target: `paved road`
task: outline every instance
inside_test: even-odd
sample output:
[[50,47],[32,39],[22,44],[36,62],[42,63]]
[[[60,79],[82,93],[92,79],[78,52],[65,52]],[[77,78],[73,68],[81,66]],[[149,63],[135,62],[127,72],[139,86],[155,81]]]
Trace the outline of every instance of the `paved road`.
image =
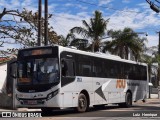
[[[78,113],[76,112],[72,109],[66,109],[62,110],[54,111],[50,114],[46,114],[42,113],[39,109],[38,111],[34,110],[19,109],[19,112],[27,113],[31,113],[35,112],[41,114],[42,116],[42,118],[29,118],[32,120],[70,120],[81,120],[83,117],[83,119],[92,120],[90,119],[97,120],[103,120],[107,119],[116,120],[132,120],[137,119],[135,120],[143,119],[160,119],[160,100],[155,98],[153,99],[149,99],[144,103],[140,101],[136,103],[133,103],[133,107],[129,108],[120,108],[116,105],[105,106],[105,108],[96,109],[94,108],[90,108],[90,111],[85,113]],[[0,118],[3,120],[7,120],[10,118]],[[28,119],[26,118],[20,118],[23,120]],[[17,120],[17,118],[12,118],[12,120],[14,119]],[[157,117],[151,117],[152,116],[156,116]],[[156,115],[156,113],[159,117],[159,118]],[[150,117],[146,117],[149,115]],[[131,118],[128,118],[129,117]]]

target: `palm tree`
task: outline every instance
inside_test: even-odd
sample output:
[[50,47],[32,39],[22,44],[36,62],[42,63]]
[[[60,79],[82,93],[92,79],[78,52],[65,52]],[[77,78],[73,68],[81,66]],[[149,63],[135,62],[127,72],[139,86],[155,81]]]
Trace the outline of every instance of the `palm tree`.
[[60,39],[58,43],[60,45],[66,47],[66,46],[70,46],[72,40],[73,41],[75,39],[75,35],[71,33],[68,33],[66,37],[65,37],[62,35],[60,35],[60,38],[58,39]]
[[68,33],[66,37],[62,35],[59,36],[59,40],[58,45],[65,46],[63,47],[69,46],[73,46],[80,50],[88,51],[88,46],[87,48],[88,40],[84,39],[82,39],[76,38],[74,34],[70,33]]
[[151,77],[152,71],[152,66],[155,61],[155,59],[150,56],[146,54],[143,54],[141,58],[141,62],[143,62],[147,64],[148,66],[148,71],[149,75],[148,73],[149,77],[149,82]]
[[159,68],[160,62],[160,56],[158,52],[154,52],[153,55],[155,56],[151,59],[153,59],[153,63],[157,63],[156,64],[152,64],[152,65],[156,71],[155,74],[156,72],[155,76],[156,74],[157,80],[155,84],[155,88],[156,87],[159,85],[160,77],[160,66]]
[[136,33],[130,28],[124,28],[123,31],[119,30],[109,30],[108,33],[109,36],[112,37],[112,41],[108,41],[105,43],[105,47],[104,47],[103,51],[108,51],[112,53],[113,54],[120,56],[121,58],[128,59],[129,57],[129,52],[131,56],[132,54],[136,60],[140,58],[140,56],[145,48],[144,40],[145,42],[146,38],[139,38],[137,33]]
[[84,39],[76,38],[74,39],[70,42],[70,46],[74,46],[78,49],[80,50],[87,51],[89,50],[88,44],[88,40]]
[[91,39],[92,43],[91,42],[91,47],[90,47],[92,51],[92,52],[100,50],[99,49],[100,45],[102,36],[106,35],[105,34],[105,31],[107,27],[107,23],[109,22],[109,19],[105,20],[104,19],[102,16],[102,13],[98,11],[95,11],[94,16],[94,17],[90,19],[90,23],[88,23],[84,20],[82,20],[83,26],[85,27],[75,27],[70,30],[72,34],[73,33],[77,33],[82,35],[83,37],[88,39],[89,38]]

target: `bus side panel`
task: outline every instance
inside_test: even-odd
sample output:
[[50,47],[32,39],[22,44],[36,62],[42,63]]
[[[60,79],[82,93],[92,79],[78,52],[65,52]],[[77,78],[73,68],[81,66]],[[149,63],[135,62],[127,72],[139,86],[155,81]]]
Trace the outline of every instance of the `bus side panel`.
[[57,94],[57,95],[50,100],[49,100],[45,103],[45,107],[57,107],[58,108],[63,106],[63,105],[62,101],[63,97],[61,94]]
[[63,107],[63,97],[61,93],[61,88],[60,90],[59,88],[60,88],[60,84],[58,84],[58,85],[54,87],[47,91],[43,92],[43,96],[47,97],[47,95],[53,91],[57,90],[58,89],[59,89],[59,93],[58,91],[58,94],[54,96],[54,97],[49,100],[45,100],[45,106],[48,107],[57,107],[58,108]]
[[120,94],[121,95],[120,93],[122,93],[120,92],[124,90],[117,88],[116,87],[116,79],[107,78],[103,79],[105,80],[104,84],[102,85],[102,89],[104,92],[106,100],[106,103],[118,103],[122,100],[119,98],[121,98]]
[[77,86],[75,80],[74,82],[67,84],[61,88],[61,92],[63,101],[63,107],[73,107],[73,103],[75,103],[74,100],[78,98],[77,97],[78,95],[74,93],[77,91]]
[[110,85],[109,90],[109,103],[119,103],[121,100],[121,94],[120,94],[122,90],[123,92],[123,88],[117,88],[117,79],[112,79],[110,84],[109,87]]
[[131,90],[132,94],[132,101],[135,101],[144,99],[146,95],[146,81],[134,80],[128,80],[127,82],[128,90]]
[[92,82],[92,78],[88,77],[85,77],[77,76],[74,81],[75,82],[72,82],[66,85],[61,88],[61,92],[63,95],[63,107],[77,107],[78,105],[78,97],[81,91],[82,92],[84,90],[88,92],[91,105],[92,103],[93,105],[94,100],[93,89]]
[[61,92],[63,95],[62,94],[63,98],[63,107],[77,107],[78,105],[78,97],[81,91],[84,90],[88,92],[90,101],[90,105],[93,105],[94,103],[94,98],[93,89],[92,82],[92,78],[88,77],[76,77],[75,81],[66,85],[62,87]]
[[[84,77],[78,76],[76,80],[77,88],[78,95],[81,94],[79,93],[83,91],[83,90],[87,92],[89,96],[90,104],[91,107],[94,103],[94,98],[93,83],[93,78],[91,77]],[[77,102],[76,106],[78,104]]]
[[105,94],[102,90],[102,86],[104,83],[104,78],[92,78],[93,80],[93,88],[95,92],[94,93],[94,103],[95,105],[100,104],[105,104],[106,98]]

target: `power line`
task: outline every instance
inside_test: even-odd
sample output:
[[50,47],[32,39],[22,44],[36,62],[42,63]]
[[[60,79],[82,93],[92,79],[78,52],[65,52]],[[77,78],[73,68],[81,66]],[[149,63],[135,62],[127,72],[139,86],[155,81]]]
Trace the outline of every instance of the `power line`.
[[[59,15],[56,15],[54,14],[55,17],[59,17],[64,19],[67,19],[67,20],[78,20],[74,18],[66,17],[65,16],[59,16]],[[154,31],[157,30],[158,28],[147,28],[147,29],[149,29],[150,31],[152,30]],[[116,27],[117,25],[115,25],[115,23],[114,24],[110,24],[110,26],[112,26],[112,27]],[[125,25],[122,25],[122,24],[120,25],[119,23],[118,26],[121,26],[121,27],[127,27]],[[136,29],[144,29],[144,28],[136,28]],[[131,21],[131,20],[129,20],[127,17],[128,21]],[[57,20],[56,21],[58,23]],[[82,21],[80,20],[80,21]],[[61,26],[63,26],[61,25]],[[54,19],[55,20],[55,19]],[[62,28],[62,27],[61,27]],[[146,27],[145,27],[146,28]],[[60,28],[59,28],[60,29]],[[62,29],[61,29],[62,30]],[[64,30],[63,30],[64,31]],[[66,30],[65,31],[66,31]]]
[[[148,15],[148,14],[143,12],[139,12],[128,10],[121,10],[110,7],[106,6],[100,6],[95,3],[91,3],[80,0],[76,0],[76,2],[79,2],[87,4],[96,6],[104,8],[113,9],[111,10],[118,11],[124,13],[128,12],[131,13],[137,13],[137,15],[141,13]],[[54,14],[54,16],[64,18],[70,20],[77,20],[79,19],[68,17],[66,17]],[[157,15],[157,14],[156,13],[156,15]]]
[[[144,12],[140,12],[129,10],[124,10],[116,9],[112,7],[104,6],[97,5],[96,3],[92,3],[80,0],[75,0],[78,2],[79,2],[90,5],[99,7],[103,8],[107,8],[112,10],[117,11],[124,13],[128,13],[126,12],[131,13],[137,13],[137,15],[141,13],[146,15],[150,15],[149,14]],[[155,14],[158,16],[160,14]]]
[[111,9],[115,11],[119,10],[118,11],[120,10],[110,7],[104,6],[99,6],[95,3],[91,3],[79,0],[75,0],[78,2],[79,2],[91,5],[100,7],[105,8]]
[[106,6],[98,5],[95,3],[85,2],[87,1],[75,0],[78,2],[85,3],[83,4],[88,4],[94,6],[101,7],[102,8],[106,8],[116,11],[124,12],[137,13],[144,13],[142,12],[138,12],[130,10],[126,10],[114,9],[116,8]]
[[[136,13],[137,13],[137,15],[141,13],[146,14],[148,14],[143,12],[129,11],[131,10],[127,11],[123,10],[124,11],[117,9],[105,6],[100,6],[95,3],[91,3],[80,0],[76,0],[76,2],[80,2],[86,4],[92,5],[104,8],[113,9],[111,10],[118,11],[124,13],[128,12],[131,13],[129,12]],[[64,16],[53,14],[55,17],[58,17],[70,20],[78,20],[80,19],[70,17]],[[130,19],[129,21],[131,21]],[[156,15],[157,15],[157,14],[156,13]],[[128,18],[127,17],[127,19],[128,19]],[[124,26],[124,25],[123,24],[123,26]]]
[[57,24],[54,25],[63,33],[66,32],[64,33],[68,34],[67,30],[64,29],[64,27],[59,27],[63,25],[58,24],[57,20],[53,18],[53,19]]

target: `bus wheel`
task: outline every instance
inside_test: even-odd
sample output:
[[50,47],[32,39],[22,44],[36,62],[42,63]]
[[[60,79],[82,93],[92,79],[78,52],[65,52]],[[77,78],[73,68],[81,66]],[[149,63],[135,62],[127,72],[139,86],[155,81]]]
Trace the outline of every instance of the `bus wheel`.
[[126,95],[125,99],[126,103],[125,101],[125,107],[131,107],[132,105],[132,96],[130,92],[127,92]]
[[117,104],[121,107],[127,107],[127,108],[132,106],[132,96],[130,92],[127,92],[125,97],[125,101],[126,102]]
[[87,111],[88,107],[88,104],[86,96],[82,93],[81,93],[78,98],[78,104],[77,111],[79,112],[83,112]]

